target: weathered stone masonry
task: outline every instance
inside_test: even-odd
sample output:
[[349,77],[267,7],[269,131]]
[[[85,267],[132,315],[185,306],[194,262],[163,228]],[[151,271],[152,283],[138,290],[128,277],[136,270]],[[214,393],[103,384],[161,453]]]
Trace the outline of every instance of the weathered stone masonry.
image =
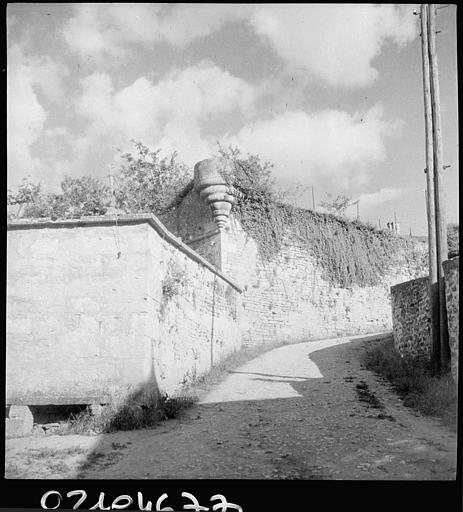
[[421,356],[429,358],[430,354],[430,322],[429,299],[429,277],[424,277],[395,285],[391,290],[392,300],[393,334],[396,346],[400,353],[412,357],[417,357]]
[[398,263],[391,264],[380,283],[376,286],[344,288],[333,286],[323,278],[322,270],[304,246],[294,239],[287,239],[278,255],[270,262],[264,261],[260,254],[256,241],[250,238],[232,212],[228,223],[221,231],[217,230],[209,208],[200,205],[201,201],[196,191],[192,190],[185,198],[180,208],[173,213],[162,218],[167,227],[239,284],[243,290],[242,297],[243,311],[239,322],[244,345],[267,344],[284,341],[288,343],[345,335],[378,332],[392,329],[390,298],[390,286],[423,275],[427,272],[421,256],[426,254],[427,245],[416,241],[415,258],[397,256]]
[[[401,283],[391,288],[392,300],[393,332],[395,345],[401,354],[413,357],[422,357],[429,358],[431,354],[430,339],[429,281],[427,277]],[[459,328],[459,256],[446,261],[443,263],[446,294],[446,304],[448,321],[449,341],[451,356],[451,373],[456,383],[458,376]]]
[[243,231],[235,218],[230,224],[230,231],[224,233],[221,245],[223,253],[223,270],[244,287],[242,298],[243,304],[243,343],[256,344],[282,340],[293,342],[354,334],[386,331],[392,328],[390,304],[390,285],[422,274],[424,270],[419,259],[406,261],[391,266],[377,286],[343,288],[332,285],[323,278],[322,270],[314,258],[298,240],[287,239],[278,255],[270,262],[264,261],[252,240]]
[[116,394],[125,396],[150,384],[171,395],[194,376],[209,370],[213,363],[241,346],[237,317],[240,306],[240,288],[174,237],[151,215],[138,216],[132,215],[114,219],[103,217],[59,222],[12,223],[8,232],[7,379],[7,404],[69,404],[104,403]]
[[447,313],[447,317],[449,334],[449,342],[451,358],[451,372],[456,383],[458,376],[459,339],[459,256],[446,261],[443,265],[445,281]]

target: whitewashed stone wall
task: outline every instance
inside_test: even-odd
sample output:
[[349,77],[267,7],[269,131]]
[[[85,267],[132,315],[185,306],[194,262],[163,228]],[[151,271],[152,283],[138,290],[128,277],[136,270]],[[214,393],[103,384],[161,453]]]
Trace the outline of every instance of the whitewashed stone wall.
[[106,401],[115,395],[124,396],[148,388],[172,394],[194,377],[210,369],[211,365],[241,346],[237,318],[241,306],[239,288],[191,249],[177,240],[152,216],[127,215],[115,221],[106,217],[83,219],[75,221],[12,223],[8,231],[7,280],[7,317],[6,380],[7,404],[26,405],[97,403]]

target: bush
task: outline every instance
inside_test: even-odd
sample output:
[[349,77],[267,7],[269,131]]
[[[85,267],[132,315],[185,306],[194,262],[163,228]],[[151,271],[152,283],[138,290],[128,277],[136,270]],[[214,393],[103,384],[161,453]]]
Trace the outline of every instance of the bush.
[[15,195],[10,191],[8,197],[8,204],[21,206],[14,215],[10,215],[10,218],[43,218],[48,217],[53,219],[64,218],[74,218],[83,216],[100,215],[105,213],[110,203],[109,189],[96,178],[86,176],[79,178],[72,178],[66,175],[61,184],[62,194],[42,193],[41,185],[32,183],[29,178],[24,178]]
[[151,403],[145,404],[138,403],[132,399],[121,404],[118,400],[114,400],[110,403],[101,407],[101,409],[97,414],[93,413],[91,408],[89,407],[72,417],[64,433],[80,434],[99,433],[108,433],[122,430],[124,431],[152,427],[156,425],[161,421],[177,417],[181,412],[195,403],[196,399],[192,397],[179,397],[169,398],[166,394],[157,399],[153,399]]
[[33,184],[29,177],[25,177],[15,193],[8,191],[8,206],[16,206],[16,212],[10,207],[9,218],[50,218],[54,219],[71,218],[78,218],[82,216],[104,215],[114,199],[116,207],[128,213],[152,213],[157,215],[169,209],[174,201],[185,189],[191,181],[190,172],[184,164],[178,162],[176,152],[167,158],[159,158],[160,150],[152,151],[141,143],[134,141],[137,154],[125,153],[121,155],[124,162],[114,177],[114,190],[112,199],[110,188],[99,179],[88,176],[77,178],[65,177],[61,184],[61,193],[43,193],[40,184]]
[[157,215],[164,212],[171,207],[178,195],[191,182],[191,173],[186,165],[177,161],[177,153],[173,153],[169,158],[159,158],[160,150],[152,151],[140,142],[133,141],[137,150],[137,154],[126,153],[121,155],[124,162],[117,177],[117,185],[115,189],[116,206],[128,213],[142,213],[150,212]]

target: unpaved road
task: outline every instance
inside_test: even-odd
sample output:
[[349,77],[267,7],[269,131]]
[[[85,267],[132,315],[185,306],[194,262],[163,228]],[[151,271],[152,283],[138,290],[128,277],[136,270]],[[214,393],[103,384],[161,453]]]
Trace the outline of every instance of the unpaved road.
[[374,343],[375,336],[343,338],[290,345],[269,351],[231,372],[227,378],[204,396],[198,405],[190,409],[179,419],[168,421],[154,429],[93,436],[52,436],[11,439],[6,442],[6,478],[173,479],[248,479],[455,480],[456,456],[456,434],[441,425],[439,421],[421,416],[404,407],[386,383],[361,366],[361,355],[368,343]]

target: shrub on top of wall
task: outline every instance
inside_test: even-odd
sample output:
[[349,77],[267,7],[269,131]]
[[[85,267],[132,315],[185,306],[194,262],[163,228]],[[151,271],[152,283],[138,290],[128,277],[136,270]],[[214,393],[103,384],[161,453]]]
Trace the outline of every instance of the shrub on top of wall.
[[323,271],[325,279],[337,286],[347,288],[354,285],[365,286],[378,284],[383,276],[391,266],[417,259],[423,257],[423,267],[427,265],[426,256],[417,250],[416,242],[411,239],[398,236],[390,231],[378,230],[372,226],[358,221],[353,221],[331,214],[324,214],[293,206],[287,203],[288,198],[284,194],[276,195],[274,191],[274,183],[271,177],[271,163],[261,162],[258,156],[251,155],[244,159],[237,148],[221,149],[220,154],[232,163],[226,171],[227,181],[239,192],[238,201],[235,209],[244,229],[258,244],[263,261],[270,261],[275,258],[284,244],[288,242],[303,245],[316,259]]
[[388,231],[378,230],[371,226],[357,221],[351,222],[330,214],[323,214],[283,204],[269,202],[263,207],[254,208],[254,214],[249,216],[249,209],[240,212],[244,229],[259,243],[263,259],[272,260],[286,242],[297,243],[305,247],[314,257],[323,270],[324,278],[334,285],[345,288],[355,285],[362,286],[374,285],[378,283],[390,267],[401,263],[406,264],[413,260],[423,258],[423,267],[427,264],[426,255],[417,250],[416,242],[411,239],[400,237]]

